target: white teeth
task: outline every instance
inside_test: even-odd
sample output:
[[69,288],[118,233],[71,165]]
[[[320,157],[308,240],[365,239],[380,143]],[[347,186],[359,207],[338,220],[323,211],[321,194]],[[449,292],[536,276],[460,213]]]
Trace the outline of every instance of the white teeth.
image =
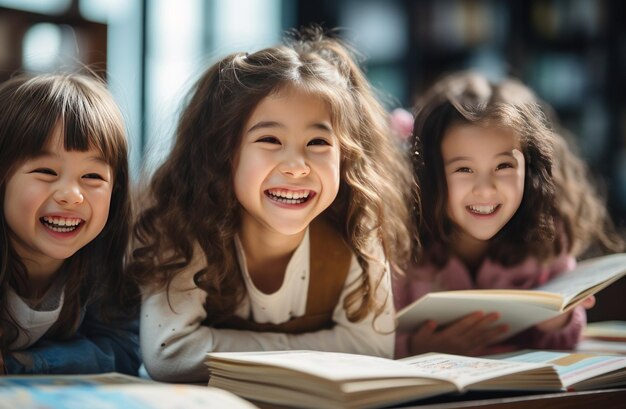
[[291,204],[301,203],[305,202],[311,192],[307,191],[296,192],[279,189],[271,189],[267,191],[271,198],[282,203],[286,203]]
[[54,217],[44,216],[42,219],[45,226],[54,231],[59,232],[67,232],[75,230],[81,222],[81,219],[76,218],[72,218]]
[[480,214],[489,214],[493,213],[498,206],[496,205],[487,206],[473,205],[469,205],[468,207],[472,212]]

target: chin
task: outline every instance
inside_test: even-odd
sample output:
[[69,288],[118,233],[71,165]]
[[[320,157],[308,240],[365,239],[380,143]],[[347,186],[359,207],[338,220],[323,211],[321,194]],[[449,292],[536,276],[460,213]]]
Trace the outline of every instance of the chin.
[[488,241],[492,239],[496,234],[498,232],[491,234],[480,233],[478,234],[471,234],[470,232],[470,236],[475,240],[478,241]]
[[294,236],[300,234],[305,230],[307,226],[305,225],[306,226],[292,227],[275,227],[274,230],[279,233],[285,236]]

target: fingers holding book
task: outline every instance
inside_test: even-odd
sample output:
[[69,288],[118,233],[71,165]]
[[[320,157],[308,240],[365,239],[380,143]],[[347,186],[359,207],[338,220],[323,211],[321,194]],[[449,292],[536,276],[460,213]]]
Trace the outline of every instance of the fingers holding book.
[[436,321],[428,320],[407,339],[409,355],[415,355],[427,352],[434,352],[472,355],[483,348],[496,342],[508,329],[507,324],[500,324],[494,325],[499,318],[499,313],[484,313],[478,310],[446,326],[439,326]]

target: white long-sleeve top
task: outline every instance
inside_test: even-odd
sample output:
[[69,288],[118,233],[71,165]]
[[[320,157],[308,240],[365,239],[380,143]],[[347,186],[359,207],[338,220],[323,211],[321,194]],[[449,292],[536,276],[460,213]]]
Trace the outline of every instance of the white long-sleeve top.
[[64,295],[64,285],[60,284],[54,284],[46,293],[37,307],[34,307],[17,295],[11,287],[8,288],[7,297],[7,312],[3,315],[12,317],[18,325],[18,337],[9,347],[10,350],[19,350],[28,348],[36,342],[55,324],[59,317],[63,305]]
[[[246,351],[304,349],[366,354],[391,358],[394,352],[394,317],[388,264],[384,261],[369,264],[373,277],[384,276],[377,292],[377,299],[385,303],[384,313],[374,320],[374,312],[359,322],[349,322],[343,307],[343,299],[353,288],[362,270],[353,254],[350,269],[339,301],[333,312],[334,328],[301,334],[272,333],[213,328],[201,324],[207,315],[203,306],[207,293],[194,284],[193,276],[206,262],[201,251],[196,251],[193,260],[187,268],[175,276],[169,289],[169,297],[165,289],[154,292],[144,288],[140,329],[140,341],[145,368],[151,377],[158,380],[175,382],[204,381],[208,380],[208,372],[205,362],[207,352]],[[239,240],[235,242],[240,266],[247,292],[244,300],[237,310],[236,315],[243,318],[254,317],[256,322],[278,324],[303,315],[306,308],[309,279],[310,242],[308,230],[288,264],[282,285],[279,290],[271,294],[266,294],[255,288],[246,268],[245,255]],[[374,254],[383,254],[379,248]]]

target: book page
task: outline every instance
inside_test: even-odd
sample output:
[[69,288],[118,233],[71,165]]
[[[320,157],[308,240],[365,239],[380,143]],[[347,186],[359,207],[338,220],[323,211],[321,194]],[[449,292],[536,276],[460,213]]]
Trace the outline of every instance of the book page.
[[595,338],[604,340],[619,341],[626,341],[626,321],[620,321],[615,320],[611,321],[592,322],[587,324],[582,333],[583,337],[588,338]]
[[595,292],[626,274],[626,254],[622,253],[587,260],[580,262],[576,268],[559,276],[545,284],[536,288],[535,290],[556,293],[561,295],[565,301],[565,305],[576,299],[578,295],[585,292],[585,290],[593,288]]
[[543,368],[549,365],[538,363],[533,363],[498,360],[443,354],[432,353],[420,355],[399,360],[412,368],[416,376],[435,377],[448,379],[457,385],[460,390],[462,390],[473,384],[520,372]]
[[511,362],[524,362],[547,363],[554,365],[565,387],[575,387],[579,383],[613,371],[626,368],[626,357],[620,356],[603,355],[579,352],[575,353],[551,351],[524,351],[511,353],[509,357],[505,357],[502,359]]
[[496,312],[500,313],[500,319],[494,324],[506,323],[509,327],[509,331],[502,335],[503,339],[540,322],[558,315],[558,306],[551,306],[542,304],[538,305],[530,304],[523,298],[512,297],[507,299],[475,296],[465,296],[451,292],[435,293],[428,294],[398,314],[398,330],[405,331],[412,331],[416,329],[426,320],[434,320],[440,325],[445,325],[476,311],[481,311],[485,313]]
[[619,354],[626,355],[626,342],[613,341],[609,341],[600,339],[590,338],[584,338],[577,344],[576,349],[577,352],[589,353],[610,354]]
[[364,355],[328,352],[291,350],[287,351],[232,352],[222,353],[208,353],[209,361],[218,361],[222,364],[229,362],[240,362],[248,364],[247,366],[238,366],[237,369],[241,372],[250,370],[260,374],[264,372],[258,365],[264,365],[270,367],[286,368],[293,371],[307,374],[337,382],[352,380],[393,377],[411,377],[415,374],[410,368],[396,360]]
[[313,408],[328,407],[375,407],[457,391],[456,386],[444,377],[430,376],[424,377],[410,366],[400,361],[365,355],[317,351],[264,351],[247,353],[243,352],[209,353],[207,364],[211,375],[209,385],[219,387],[251,399],[292,407],[294,402],[305,402],[300,406]]
[[498,312],[501,318],[495,324],[506,323],[509,327],[509,332],[503,335],[502,339],[513,335],[540,322],[555,317],[585,298],[588,293],[594,293],[626,274],[626,254],[622,253],[581,262],[575,270],[565,273],[546,284],[531,290],[470,290],[435,292],[427,294],[398,312],[397,317],[398,324],[397,329],[401,331],[412,331],[418,328],[427,320],[433,320],[442,325],[448,324],[476,311],[481,311],[485,313]]

